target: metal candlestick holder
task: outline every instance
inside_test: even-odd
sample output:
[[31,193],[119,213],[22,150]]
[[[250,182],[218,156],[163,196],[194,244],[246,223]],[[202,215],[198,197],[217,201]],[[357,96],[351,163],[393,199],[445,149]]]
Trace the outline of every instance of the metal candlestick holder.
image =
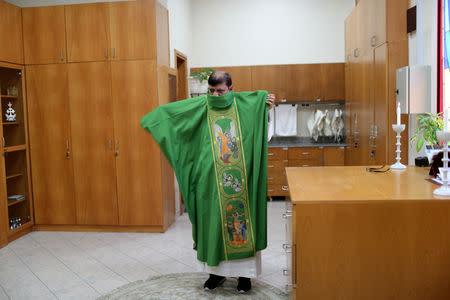
[[443,157],[442,161],[443,163],[443,167],[439,169],[441,178],[443,183],[442,186],[434,190],[434,194],[436,195],[445,196],[450,196],[450,189],[448,185],[448,160],[449,162],[448,153],[448,143],[450,140],[450,132],[448,131],[437,131],[436,134],[439,140],[443,141]]
[[392,126],[393,130],[397,133],[396,138],[397,138],[397,142],[396,144],[397,148],[396,153],[397,153],[396,160],[397,162],[390,167],[391,169],[396,170],[403,170],[407,167],[400,162],[401,158],[400,154],[401,152],[401,148],[400,150],[401,144],[401,140],[400,142],[401,136],[401,134],[399,134],[405,130],[405,124],[393,124]]

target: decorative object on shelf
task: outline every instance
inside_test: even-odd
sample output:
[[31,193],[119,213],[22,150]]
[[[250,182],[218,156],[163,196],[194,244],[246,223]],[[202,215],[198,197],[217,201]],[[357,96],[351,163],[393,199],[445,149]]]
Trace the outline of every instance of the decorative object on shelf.
[[[434,194],[436,195],[445,196],[450,196],[450,189],[448,185],[448,160],[449,162],[448,153],[448,143],[450,140],[450,133],[448,130],[447,125],[446,127],[444,123],[445,130],[436,132],[438,138],[442,141],[444,145],[443,150],[443,157],[442,159],[443,167],[439,168],[439,174],[441,179],[443,183],[442,186],[434,190]],[[444,118],[445,118],[447,114],[445,112],[444,114]]]
[[19,217],[11,217],[13,218],[9,218],[10,228],[10,230],[13,230],[17,228],[22,226],[23,225],[22,223],[22,219]]
[[23,195],[10,195],[12,196],[8,196],[7,199],[11,201],[17,201],[21,200],[25,198]]
[[207,93],[208,89],[208,83],[207,79],[208,79],[210,75],[214,70],[210,68],[206,68],[202,71],[198,71],[194,72],[188,77],[188,81],[189,89],[191,97],[193,97],[203,95]]
[[7,95],[12,96],[18,96],[18,90],[16,86],[9,86],[7,89]]
[[7,122],[15,122],[16,120],[16,115],[15,111],[12,107],[12,103],[10,101],[8,104],[8,109],[6,110],[5,117]]
[[405,124],[401,124],[400,121],[401,110],[400,107],[400,102],[398,102],[397,111],[397,124],[393,124],[392,126],[393,130],[397,133],[396,138],[397,138],[397,142],[396,144],[397,148],[396,153],[397,153],[396,160],[397,161],[395,164],[391,165],[391,169],[396,170],[403,170],[407,167],[400,162],[401,158],[401,154],[400,156],[401,150],[401,143],[400,138],[401,140],[401,134],[399,134],[405,130]]

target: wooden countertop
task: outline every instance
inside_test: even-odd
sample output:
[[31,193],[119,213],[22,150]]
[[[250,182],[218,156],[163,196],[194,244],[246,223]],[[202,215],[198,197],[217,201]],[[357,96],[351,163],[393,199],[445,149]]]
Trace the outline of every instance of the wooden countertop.
[[433,191],[440,186],[427,181],[429,168],[408,167],[405,171],[397,171],[391,170],[384,173],[379,173],[367,172],[365,166],[347,166],[343,167],[309,167],[305,168],[291,167],[287,167],[286,171],[291,199],[292,203],[316,203],[363,202],[386,201],[422,201],[427,200],[450,201],[450,197],[446,198],[438,197],[433,195]]

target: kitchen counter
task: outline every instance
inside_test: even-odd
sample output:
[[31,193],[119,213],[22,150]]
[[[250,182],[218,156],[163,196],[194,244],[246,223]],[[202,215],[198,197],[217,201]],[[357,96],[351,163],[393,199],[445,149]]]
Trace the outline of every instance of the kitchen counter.
[[408,167],[405,171],[389,171],[385,173],[370,173],[360,166],[336,167],[286,168],[292,207],[286,214],[292,227],[290,244],[286,248],[292,250],[292,266],[291,273],[293,288],[293,299],[450,299],[450,287],[448,283],[450,276],[450,198],[436,198],[432,192],[439,186],[427,181],[429,168]]
[[316,143],[312,138],[308,137],[272,137],[268,144],[268,148],[281,148],[285,147],[289,148],[296,147],[346,147],[346,142],[341,143],[337,143],[331,138],[320,137]]

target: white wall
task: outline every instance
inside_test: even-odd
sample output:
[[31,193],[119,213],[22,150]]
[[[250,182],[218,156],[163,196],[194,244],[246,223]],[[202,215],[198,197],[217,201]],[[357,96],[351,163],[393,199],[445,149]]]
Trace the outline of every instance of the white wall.
[[193,40],[191,67],[210,66],[226,66],[305,63],[344,62],[345,43],[344,32],[344,21],[356,4],[354,0],[222,0],[192,0],[192,42]]
[[169,13],[170,46],[170,61],[171,67],[175,67],[174,50],[175,49],[187,56],[188,60],[188,67],[191,63],[192,47],[192,25],[191,4],[191,0],[167,0],[167,6]]

